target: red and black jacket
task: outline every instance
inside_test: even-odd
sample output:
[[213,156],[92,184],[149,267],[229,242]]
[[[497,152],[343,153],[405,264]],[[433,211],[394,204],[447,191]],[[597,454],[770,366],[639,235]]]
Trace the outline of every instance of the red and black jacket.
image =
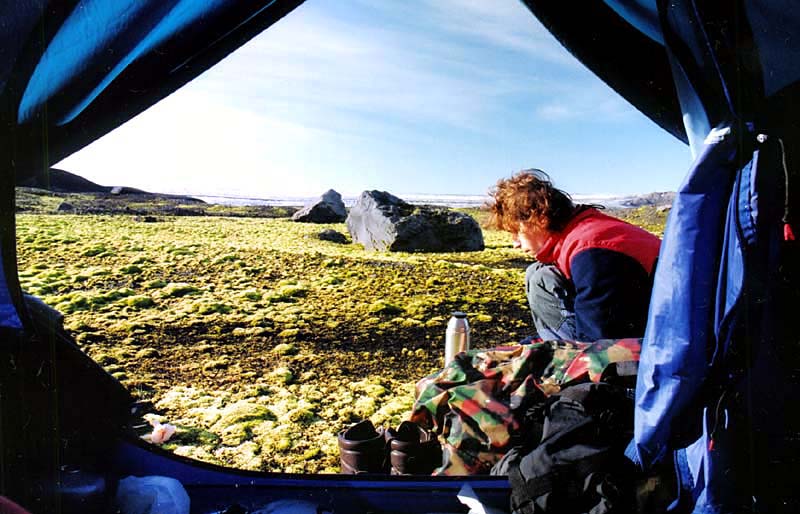
[[563,230],[553,234],[535,256],[540,262],[554,264],[575,286],[575,308],[578,340],[589,341],[606,338],[643,337],[652,286],[652,275],[660,248],[660,239],[647,231],[616,218],[604,214],[593,208],[580,209]]

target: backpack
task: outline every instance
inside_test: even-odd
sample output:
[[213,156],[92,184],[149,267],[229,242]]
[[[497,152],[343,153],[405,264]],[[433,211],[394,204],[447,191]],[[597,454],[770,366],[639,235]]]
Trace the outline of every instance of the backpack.
[[634,465],[624,457],[624,448],[632,438],[633,418],[633,401],[629,394],[630,390],[601,382],[579,384],[566,388],[543,403],[531,408],[526,415],[532,439],[508,453],[493,470],[493,474],[508,474],[512,488],[511,499],[512,514],[539,514],[548,513],[569,514],[587,513],[596,514],[627,513],[636,511]]

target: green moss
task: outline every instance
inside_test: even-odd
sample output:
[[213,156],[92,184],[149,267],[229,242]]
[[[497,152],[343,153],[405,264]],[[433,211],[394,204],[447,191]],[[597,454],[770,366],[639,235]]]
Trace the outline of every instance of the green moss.
[[199,289],[196,287],[186,283],[170,283],[163,287],[163,294],[167,297],[180,297],[185,296],[191,294],[195,294],[199,292]]
[[156,304],[150,296],[142,295],[137,295],[126,298],[126,304],[131,307],[138,309],[144,309],[152,307]]
[[291,438],[283,436],[279,438],[276,442],[275,449],[279,451],[285,451],[290,449],[292,444]]
[[275,346],[272,351],[279,355],[292,355],[297,354],[298,350],[295,344],[291,343],[282,343]]
[[226,255],[215,260],[213,264],[222,264],[237,261],[241,259],[236,255],[230,254],[232,255]]
[[[375,423],[396,426],[407,416],[413,402],[415,381],[441,367],[441,347],[446,324],[452,310],[465,310],[476,327],[475,343],[486,347],[520,340],[532,330],[522,286],[527,259],[512,247],[508,234],[485,230],[486,252],[422,254],[374,254],[354,245],[332,245],[313,238],[321,227],[278,219],[216,218],[159,216],[159,223],[143,223],[126,216],[19,215],[16,220],[19,232],[18,259],[22,286],[65,313],[65,324],[84,350],[119,376],[137,397],[151,399],[167,421],[179,427],[179,432],[165,449],[215,463],[265,471],[320,471],[338,469],[336,434],[345,424],[369,417]],[[270,413],[225,425],[226,408],[243,401],[266,408]],[[304,461],[308,449],[319,449],[319,455]],[[70,251],[62,251],[60,240],[72,240]],[[330,228],[345,232],[344,224],[331,224]]]
[[108,253],[107,248],[103,245],[97,245],[83,251],[82,254],[85,257],[91,257],[102,256]]
[[262,299],[263,295],[261,292],[253,290],[247,290],[240,294],[244,298],[251,301],[258,301]]
[[295,423],[306,424],[314,420],[315,416],[311,410],[303,408],[293,410],[288,413],[288,419]]
[[144,348],[136,352],[135,357],[137,359],[150,358],[154,358],[159,356],[160,354],[157,349],[153,348]]
[[294,302],[297,298],[301,298],[306,296],[308,292],[308,288],[301,285],[292,284],[282,286],[280,289],[274,292],[267,297],[267,300],[272,303],[285,302]]
[[271,374],[271,376],[280,382],[284,384],[288,384],[292,382],[295,378],[293,372],[287,368],[283,367],[279,367],[274,370]]
[[312,448],[303,452],[302,458],[305,460],[309,460],[314,459],[320,456],[321,452],[322,451],[318,448]]
[[103,366],[108,366],[113,364],[117,364],[118,362],[117,358],[113,356],[103,352],[99,352],[92,354],[92,358],[99,364]]
[[195,249],[191,247],[178,247],[176,248],[171,248],[167,250],[170,254],[178,256],[194,256],[196,253]]
[[176,432],[174,442],[186,445],[205,446],[218,445],[221,439],[218,435],[211,431],[197,427],[189,426],[180,426]]
[[226,406],[221,410],[219,419],[212,425],[212,429],[220,430],[231,426],[255,421],[258,422],[272,420],[276,419],[275,415],[265,406],[250,401],[242,400]]
[[397,315],[403,313],[404,309],[401,307],[383,300],[378,300],[380,301],[374,302],[367,307],[367,311],[372,314],[389,315]]
[[203,365],[203,371],[212,371],[219,370],[227,368],[230,364],[228,359],[223,357],[224,358],[219,358],[206,361]]
[[222,303],[216,302],[211,303],[201,303],[196,305],[196,312],[201,315],[222,314],[227,314],[232,312],[233,308],[229,305]]

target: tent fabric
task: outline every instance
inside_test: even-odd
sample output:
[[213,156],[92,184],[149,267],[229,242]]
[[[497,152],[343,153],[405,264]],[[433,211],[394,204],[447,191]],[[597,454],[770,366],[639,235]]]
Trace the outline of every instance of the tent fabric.
[[657,43],[664,46],[664,41],[660,26],[658,10],[656,0],[631,0],[627,1],[609,0],[604,0],[606,4],[633,27],[638,30]]
[[[223,0],[200,2],[194,0],[170,1],[157,0],[130,2],[110,2],[103,0],[81,0],[58,30],[39,61],[22,96],[18,114],[18,123],[26,123],[49,102],[49,116],[60,126],[72,121],[118,77],[132,62],[163,44],[171,38],[202,26],[206,17],[213,18],[230,3]],[[268,9],[275,1],[264,2],[260,9]]]
[[664,39],[677,79],[677,92],[686,96],[681,106],[714,127],[700,143],[695,136],[693,144],[697,157],[674,202],[662,246],[640,364],[636,398],[635,444],[639,460],[647,467],[670,457],[675,449],[685,488],[675,510],[708,513],[761,510],[774,501],[763,473],[781,454],[783,407],[781,402],[765,402],[764,398],[783,398],[777,343],[788,320],[777,318],[777,308],[783,210],[788,172],[784,167],[785,139],[793,133],[771,115],[776,109],[765,92],[798,79],[796,61],[791,70],[765,56],[775,53],[793,55],[799,42],[794,38],[775,41],[775,37],[788,31],[798,35],[797,8],[786,5],[788,15],[779,23],[785,32],[769,33],[770,14],[777,14],[764,2],[714,4],[691,0],[675,0],[658,4]]
[[14,154],[13,167],[18,183],[34,175],[45,173],[49,166],[90,143],[175,91],[301,4],[305,0],[210,0],[201,2],[190,0],[71,0],[65,1],[26,0],[0,4],[0,86],[0,122],[0,154],[7,158]]

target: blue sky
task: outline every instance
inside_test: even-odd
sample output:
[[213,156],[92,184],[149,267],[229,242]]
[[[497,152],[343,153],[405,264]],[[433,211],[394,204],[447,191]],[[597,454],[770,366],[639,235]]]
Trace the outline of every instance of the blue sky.
[[635,110],[571,57],[517,0],[311,0],[188,85],[123,126],[57,165],[105,185],[127,185],[160,192],[214,193],[264,197],[318,195],[331,187],[348,196],[366,189],[386,190],[396,194],[483,194],[497,179],[533,166],[548,171],[558,186],[574,194],[627,194],[676,189],[689,165],[689,149]]

